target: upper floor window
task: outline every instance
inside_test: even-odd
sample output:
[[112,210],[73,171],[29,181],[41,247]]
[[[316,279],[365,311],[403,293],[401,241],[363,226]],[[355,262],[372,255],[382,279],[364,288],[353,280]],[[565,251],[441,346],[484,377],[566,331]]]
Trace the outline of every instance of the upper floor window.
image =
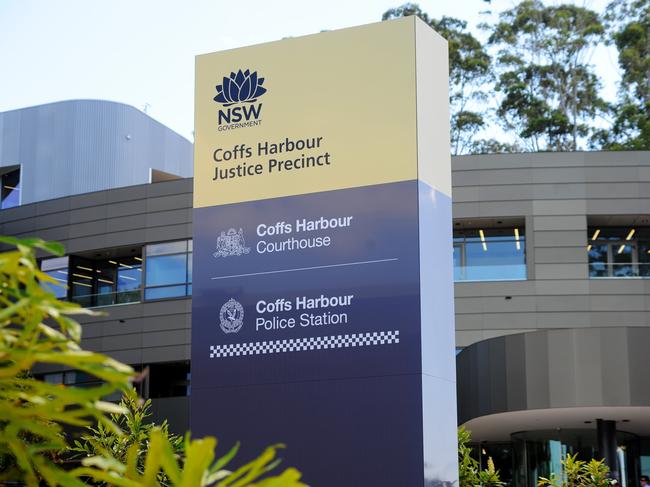
[[131,303],[140,301],[142,277],[142,258],[137,254],[132,254],[127,256],[94,258],[77,256],[71,256],[70,269],[70,300],[86,307],[107,306],[111,305]]
[[593,278],[612,277],[650,277],[650,227],[619,227],[589,226],[588,231],[588,246],[589,276]]
[[42,259],[41,270],[62,285],[60,286],[50,282],[43,282],[43,287],[53,293],[57,298],[74,302],[84,307],[97,307],[140,302],[142,297],[147,300],[152,300],[191,296],[192,292],[192,240],[183,240],[136,247],[130,247],[92,251],[60,258]]
[[41,262],[41,270],[50,277],[54,279],[58,284],[43,282],[42,286],[53,294],[59,299],[66,299],[68,291],[68,276],[69,256],[62,257],[43,259]]
[[[455,281],[523,280],[527,278],[525,254],[525,234],[523,221],[517,222],[508,222],[501,220],[496,222],[492,221],[486,223],[504,226],[476,226],[477,222],[455,222],[453,239],[454,277]],[[516,227],[511,225],[517,223]]]
[[1,209],[13,208],[19,206],[21,201],[20,195],[21,187],[20,168],[16,167],[15,169],[9,169],[5,168],[6,172],[2,173],[1,178],[0,205]]
[[188,296],[192,294],[192,240],[178,241],[156,244],[146,246],[145,255],[145,272],[146,276],[145,287],[145,299],[149,300]]

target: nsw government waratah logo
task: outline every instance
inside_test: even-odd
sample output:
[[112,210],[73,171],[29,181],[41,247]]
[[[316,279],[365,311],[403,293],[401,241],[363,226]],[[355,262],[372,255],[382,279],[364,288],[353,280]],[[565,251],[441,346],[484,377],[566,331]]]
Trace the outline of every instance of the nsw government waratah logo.
[[244,315],[244,310],[241,304],[237,301],[231,298],[225,303],[221,307],[219,315],[221,328],[224,333],[237,333],[242,328]]
[[263,85],[265,78],[258,76],[257,71],[239,69],[236,73],[232,71],[229,76],[224,76],[221,84],[216,86],[217,95],[212,99],[224,107],[218,111],[218,120],[219,130],[227,130],[242,127],[259,125],[262,106],[262,103],[258,103],[258,99],[268,91]]

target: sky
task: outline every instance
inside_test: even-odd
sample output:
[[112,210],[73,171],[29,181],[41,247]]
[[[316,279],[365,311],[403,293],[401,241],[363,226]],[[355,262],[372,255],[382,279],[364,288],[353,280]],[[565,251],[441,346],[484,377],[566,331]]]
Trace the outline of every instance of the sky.
[[[67,99],[104,99],[133,105],[192,141],[193,123],[194,56],[200,54],[379,21],[386,10],[401,5],[404,0],[175,0],[0,0],[0,112]],[[497,13],[513,6],[517,2],[510,0],[423,0],[418,3],[432,17],[453,16],[467,21],[471,30],[482,39],[486,35],[476,27],[480,22],[496,18]],[[617,81],[617,57],[614,48],[600,48],[593,53],[592,60],[603,80],[605,98],[614,101]],[[574,0],[578,4],[601,12],[607,0]],[[557,0],[546,0],[546,4],[558,4]]]

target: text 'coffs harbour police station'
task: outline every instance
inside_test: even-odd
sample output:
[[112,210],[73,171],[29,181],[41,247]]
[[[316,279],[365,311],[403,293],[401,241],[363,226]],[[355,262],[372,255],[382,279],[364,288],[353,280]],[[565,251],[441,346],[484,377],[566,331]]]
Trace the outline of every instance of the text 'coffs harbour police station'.
[[[212,158],[216,164],[213,181],[257,176],[266,173],[280,173],[298,170],[330,166],[332,162],[330,153],[323,150],[323,137],[313,137],[301,139],[291,139],[287,137],[278,142],[264,141],[258,142],[254,147],[244,144],[237,144],[231,147],[217,148],[213,151]],[[266,161],[249,161],[254,157],[267,157]]]

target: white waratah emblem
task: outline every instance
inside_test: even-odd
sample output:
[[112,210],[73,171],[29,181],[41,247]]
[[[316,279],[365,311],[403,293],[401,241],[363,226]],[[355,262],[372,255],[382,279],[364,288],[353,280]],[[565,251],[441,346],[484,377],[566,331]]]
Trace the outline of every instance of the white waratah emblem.
[[217,241],[216,252],[212,254],[216,258],[220,257],[237,256],[248,254],[250,252],[250,248],[245,246],[243,232],[241,228],[237,232],[234,228],[230,228],[227,232],[221,232],[220,236],[217,237]]
[[220,327],[224,333],[237,333],[241,328],[243,324],[244,310],[241,304],[237,301],[231,298],[221,307],[219,316],[220,318]]

